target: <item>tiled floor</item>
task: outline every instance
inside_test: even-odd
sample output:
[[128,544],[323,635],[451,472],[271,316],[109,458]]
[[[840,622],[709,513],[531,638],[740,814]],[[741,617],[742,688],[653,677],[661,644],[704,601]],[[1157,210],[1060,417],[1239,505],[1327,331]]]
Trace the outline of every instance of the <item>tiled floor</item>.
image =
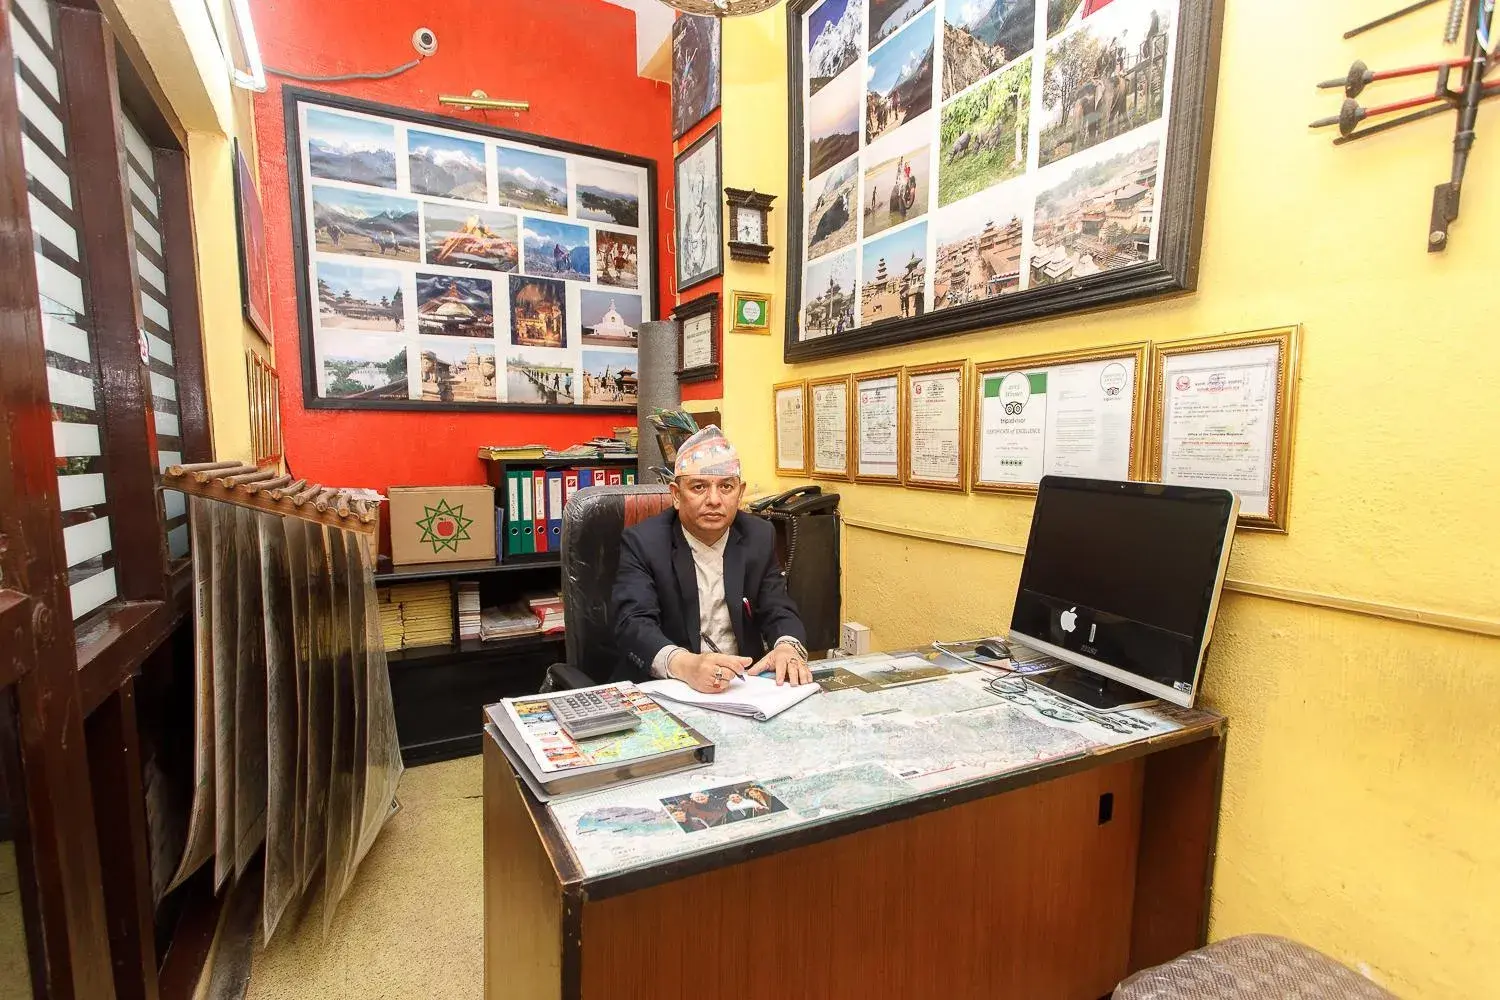
[[303,914],[289,914],[268,949],[255,954],[247,1000],[346,998],[350,1000],[478,998],[482,991],[482,758],[476,757],[411,769],[403,775],[398,795],[403,809],[386,826],[362,865],[324,940],[322,899],[315,899]]

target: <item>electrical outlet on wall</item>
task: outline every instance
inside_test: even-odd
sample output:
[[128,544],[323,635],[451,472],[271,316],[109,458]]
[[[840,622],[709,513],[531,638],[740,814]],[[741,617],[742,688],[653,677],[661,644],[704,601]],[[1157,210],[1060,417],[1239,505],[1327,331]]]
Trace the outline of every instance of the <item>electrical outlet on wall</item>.
[[845,622],[841,629],[841,650],[850,655],[861,655],[870,652],[871,632],[869,627],[856,622]]

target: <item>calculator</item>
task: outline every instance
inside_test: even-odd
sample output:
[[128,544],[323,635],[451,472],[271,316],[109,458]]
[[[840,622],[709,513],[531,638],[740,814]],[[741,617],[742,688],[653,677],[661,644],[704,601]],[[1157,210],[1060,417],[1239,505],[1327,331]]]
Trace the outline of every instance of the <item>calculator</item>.
[[607,692],[614,696],[607,699],[598,692],[591,690],[554,696],[548,700],[554,718],[571,737],[577,740],[633,729],[639,726],[640,720],[635,712],[622,706],[615,691]]

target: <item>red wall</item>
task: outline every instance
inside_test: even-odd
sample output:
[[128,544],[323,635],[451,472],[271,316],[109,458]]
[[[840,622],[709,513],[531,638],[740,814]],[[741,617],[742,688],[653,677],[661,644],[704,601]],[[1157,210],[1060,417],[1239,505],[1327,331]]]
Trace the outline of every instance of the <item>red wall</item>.
[[[294,85],[631,153],[657,161],[658,316],[668,316],[673,308],[669,202],[673,176],[669,86],[636,75],[634,14],[598,0],[252,0],[253,17],[266,64],[308,76],[384,70],[415,58],[410,35],[420,25],[436,31],[439,51],[412,70],[389,80]],[[625,413],[564,414],[405,412],[304,409],[281,78],[269,74],[269,89],[255,100],[261,193],[266,219],[285,449],[295,475],[335,485],[373,487],[484,482],[484,466],[475,454],[478,445],[538,443],[562,447],[635,421]],[[467,94],[477,87],[493,97],[530,100],[530,112],[465,111],[437,104],[439,94]]]

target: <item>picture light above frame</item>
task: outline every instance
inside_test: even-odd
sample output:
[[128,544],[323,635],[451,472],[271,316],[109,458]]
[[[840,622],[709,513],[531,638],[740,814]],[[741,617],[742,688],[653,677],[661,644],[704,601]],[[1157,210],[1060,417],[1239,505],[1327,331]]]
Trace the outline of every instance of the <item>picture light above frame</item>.
[[[786,361],[805,361],[1051,317],[1195,288],[1204,218],[1223,0],[1051,0],[1031,7],[1008,0],[976,0],[991,15],[960,23],[971,5],[899,5],[883,0],[790,0],[787,7],[790,52]],[[960,62],[945,53],[955,44],[1005,56]],[[1003,22],[1015,37],[996,41],[990,21]],[[936,46],[945,47],[944,70],[934,74]]]

